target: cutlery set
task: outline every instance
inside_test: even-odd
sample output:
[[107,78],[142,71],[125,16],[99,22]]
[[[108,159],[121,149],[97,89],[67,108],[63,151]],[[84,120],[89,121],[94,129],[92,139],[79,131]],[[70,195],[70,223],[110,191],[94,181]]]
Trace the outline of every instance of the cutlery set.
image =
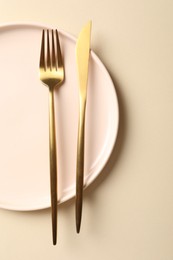
[[[57,182],[58,178],[57,169],[57,160],[56,137],[56,130],[54,106],[54,89],[59,87],[63,84],[65,77],[65,69],[63,62],[60,45],[59,38],[57,30],[43,30],[42,35],[39,70],[40,74],[40,79],[44,85],[46,85],[49,89],[49,146],[50,168],[50,178],[51,204],[52,226],[53,245],[56,245],[57,239],[57,215],[58,207],[57,188],[58,190]],[[78,134],[78,140],[76,145],[77,149],[76,176],[76,199],[75,203],[76,225],[76,230],[78,234],[80,231],[82,212],[83,193],[84,171],[84,159],[85,127],[85,115],[87,96],[87,88],[88,74],[90,51],[91,26],[91,22],[89,22],[82,30],[78,38],[76,46],[76,57],[77,69],[79,85],[79,107]]]

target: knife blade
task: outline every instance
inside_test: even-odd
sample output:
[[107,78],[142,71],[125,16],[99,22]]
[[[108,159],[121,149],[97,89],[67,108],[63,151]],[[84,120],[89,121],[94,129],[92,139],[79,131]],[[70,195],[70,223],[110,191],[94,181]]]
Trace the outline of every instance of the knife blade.
[[90,47],[91,31],[91,27],[92,23],[90,20],[83,28],[79,35],[76,45],[76,58],[78,75],[79,87],[79,110],[78,133],[77,153],[76,176],[76,201],[75,205],[76,213],[76,230],[78,234],[80,231],[81,222],[82,214],[83,196],[84,174],[84,160],[85,126],[85,115],[87,96],[88,71],[89,67]]

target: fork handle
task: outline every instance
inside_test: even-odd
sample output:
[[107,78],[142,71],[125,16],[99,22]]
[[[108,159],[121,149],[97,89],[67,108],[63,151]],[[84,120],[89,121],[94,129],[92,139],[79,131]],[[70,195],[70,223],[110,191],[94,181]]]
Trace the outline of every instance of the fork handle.
[[83,194],[84,173],[84,148],[85,124],[85,115],[86,101],[81,101],[80,99],[80,109],[79,116],[78,135],[77,155],[76,175],[76,230],[78,234],[80,231],[81,222],[82,214]]
[[56,140],[55,125],[55,121],[54,102],[54,89],[53,87],[49,87],[49,140],[50,164],[50,179],[51,199],[51,204],[52,224],[52,228],[53,244],[56,245],[57,235],[57,164],[56,159],[57,161],[56,152]]

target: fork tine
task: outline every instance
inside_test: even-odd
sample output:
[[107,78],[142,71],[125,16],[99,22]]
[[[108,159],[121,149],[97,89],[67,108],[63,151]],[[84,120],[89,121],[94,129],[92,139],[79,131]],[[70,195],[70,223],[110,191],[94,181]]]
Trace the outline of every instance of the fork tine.
[[58,63],[58,67],[62,67],[63,66],[62,57],[60,46],[58,32],[56,29],[56,37],[57,49]]
[[43,29],[42,34],[42,40],[41,45],[40,60],[40,68],[44,69],[45,70],[46,70],[45,61],[45,32]]
[[52,69],[57,70],[57,66],[55,53],[55,49],[54,36],[54,32],[52,29]]
[[50,49],[49,36],[49,30],[47,30],[47,69],[50,69],[51,71],[51,62]]

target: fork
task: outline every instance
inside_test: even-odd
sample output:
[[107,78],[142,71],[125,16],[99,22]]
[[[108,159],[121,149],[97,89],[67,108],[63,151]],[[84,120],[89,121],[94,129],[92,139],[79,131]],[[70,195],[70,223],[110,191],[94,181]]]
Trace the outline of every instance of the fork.
[[[52,48],[50,48],[49,29],[46,34],[44,29],[42,35],[41,49],[40,56],[40,65],[39,67],[40,79],[49,89],[49,142],[50,164],[50,179],[51,201],[51,205],[52,227],[52,231],[53,245],[56,245],[57,239],[57,212],[58,208],[57,191],[57,165],[56,144],[55,123],[54,100],[54,91],[55,87],[61,86],[64,80],[64,69],[61,52],[59,40],[58,31],[51,30],[51,38],[52,45],[51,43]],[[47,34],[47,48],[45,48],[45,37]]]

